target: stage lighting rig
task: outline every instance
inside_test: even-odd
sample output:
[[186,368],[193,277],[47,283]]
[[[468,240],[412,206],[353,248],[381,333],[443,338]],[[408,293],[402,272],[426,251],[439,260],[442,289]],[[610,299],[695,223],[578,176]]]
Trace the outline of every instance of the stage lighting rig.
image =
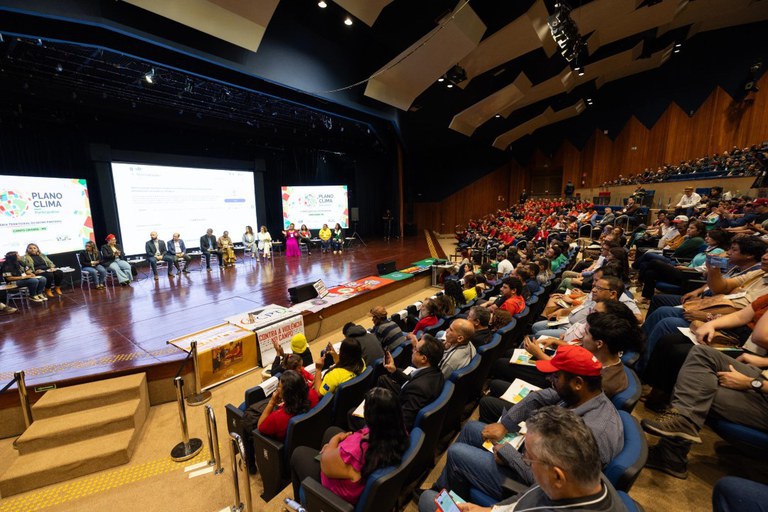
[[570,16],[571,8],[564,2],[559,2],[554,4],[554,13],[548,17],[547,21],[552,36],[559,48],[562,56],[569,62],[577,58],[581,53],[584,46],[584,42],[577,25]]

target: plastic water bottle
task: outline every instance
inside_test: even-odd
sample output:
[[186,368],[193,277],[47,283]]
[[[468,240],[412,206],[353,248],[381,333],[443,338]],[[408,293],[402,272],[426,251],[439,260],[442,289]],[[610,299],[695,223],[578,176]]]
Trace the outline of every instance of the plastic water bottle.
[[306,512],[306,509],[299,503],[289,498],[285,498],[284,501],[287,506],[297,512]]

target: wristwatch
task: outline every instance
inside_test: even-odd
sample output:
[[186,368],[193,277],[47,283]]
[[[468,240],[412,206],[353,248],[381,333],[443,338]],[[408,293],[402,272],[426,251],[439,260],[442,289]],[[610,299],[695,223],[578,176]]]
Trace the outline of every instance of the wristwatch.
[[752,389],[759,392],[762,389],[763,385],[763,380],[758,378],[752,380],[750,384]]

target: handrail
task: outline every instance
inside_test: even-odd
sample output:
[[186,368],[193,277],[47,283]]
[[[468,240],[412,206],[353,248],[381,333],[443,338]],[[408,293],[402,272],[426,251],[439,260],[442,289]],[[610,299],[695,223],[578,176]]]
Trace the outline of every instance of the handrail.
[[209,458],[208,465],[215,465],[215,469],[214,474],[217,475],[224,471],[221,462],[217,427],[215,414],[212,407],[206,404],[205,409],[206,428],[207,432],[210,460]]
[[240,489],[238,465],[238,454],[240,458],[240,465],[244,466],[246,462],[245,448],[242,438],[236,433],[230,432],[231,441],[230,446],[233,475],[233,483],[234,501],[231,510],[234,512],[252,512],[252,500],[250,486],[250,482],[247,470],[242,472],[246,475],[244,491],[246,501],[244,505],[240,500]]
[[32,412],[29,400],[25,379],[25,371],[14,372],[14,378],[18,383],[18,390],[20,398],[22,412],[26,430],[34,420],[33,419]]

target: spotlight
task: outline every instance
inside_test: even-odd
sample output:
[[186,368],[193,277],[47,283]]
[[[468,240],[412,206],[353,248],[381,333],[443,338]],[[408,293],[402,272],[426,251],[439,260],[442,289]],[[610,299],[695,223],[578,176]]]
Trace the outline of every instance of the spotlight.
[[682,45],[682,43],[677,43],[673,46],[675,46],[675,48],[680,48]]
[[678,54],[676,53],[680,53],[680,49],[678,48],[677,48],[673,50],[673,53]]
[[582,68],[580,68],[578,72],[578,76],[580,76],[580,77],[585,75],[585,70]]
[[63,71],[63,67],[61,63],[57,63],[56,67],[56,71],[59,73],[61,73]]
[[437,81],[441,83],[442,82],[446,79],[443,77],[439,77]]
[[454,85],[450,83],[448,85],[447,83],[447,88],[449,88],[449,89],[454,87]]
[[347,16],[344,21],[344,23],[346,26],[350,26],[354,23],[353,22],[351,18],[351,17]]
[[466,71],[459,65],[455,65],[446,73],[445,77],[447,81],[455,85],[459,84],[467,79]]
[[328,4],[325,1],[321,0],[317,3],[318,7],[323,8],[323,9],[327,7]]
[[144,77],[147,83],[153,84],[154,82],[155,72],[155,68],[151,68],[150,72],[146,73]]
[[495,118],[499,118],[502,116],[499,114],[497,114],[496,113]]

